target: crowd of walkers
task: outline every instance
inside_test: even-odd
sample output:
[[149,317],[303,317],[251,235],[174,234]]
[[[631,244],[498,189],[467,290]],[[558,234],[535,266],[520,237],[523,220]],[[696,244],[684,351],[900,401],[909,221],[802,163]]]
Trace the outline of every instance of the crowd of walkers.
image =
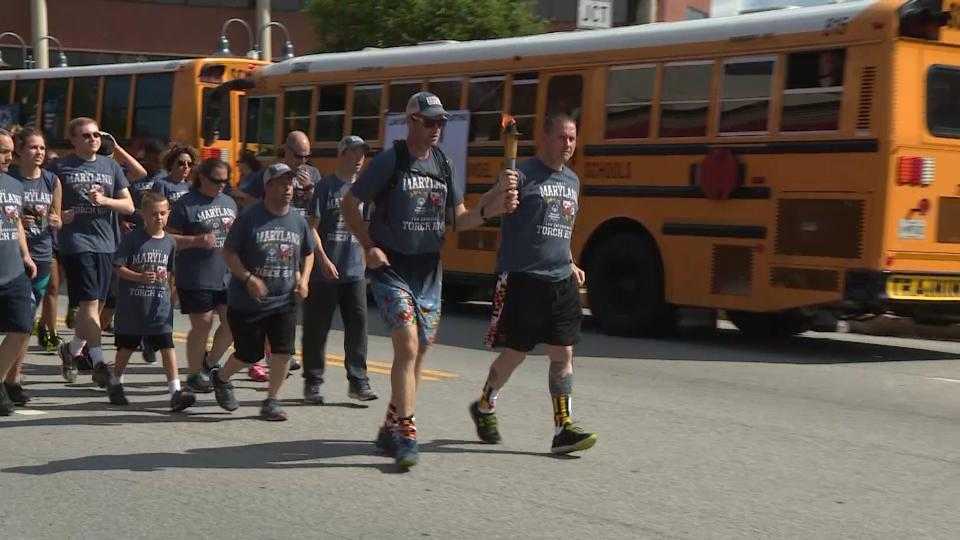
[[[161,359],[172,411],[182,411],[195,404],[198,394],[212,393],[219,406],[231,412],[239,407],[230,378],[241,371],[269,386],[259,413],[267,421],[288,419],[277,398],[291,370],[302,369],[294,358],[297,322],[302,319],[303,400],[309,404],[323,405],[327,338],[338,307],[343,321],[345,363],[349,397],[363,401],[377,400],[366,371],[368,289],[390,334],[394,352],[386,417],[376,436],[376,447],[406,469],[419,462],[415,408],[421,373],[440,321],[442,276],[440,253],[446,230],[463,231],[501,219],[501,240],[488,345],[501,350],[469,411],[479,438],[486,443],[501,443],[495,407],[500,390],[533,347],[542,343],[549,358],[548,382],[554,413],[553,453],[590,449],[598,438],[571,421],[573,346],[579,338],[581,313],[579,290],[586,276],[574,263],[569,244],[578,207],[579,179],[567,165],[576,145],[577,127],[572,118],[554,114],[544,119],[537,156],[505,171],[470,210],[464,205],[463,182],[437,144],[448,116],[437,96],[423,91],[411,96],[406,107],[408,136],[381,151],[364,167],[370,147],[356,135],[340,140],[335,170],[325,175],[309,164],[311,144],[304,132],[289,132],[278,160],[265,168],[251,153],[240,157],[241,183],[231,188],[232,165],[215,158],[200,160],[196,148],[147,140],[133,157],[91,118],[74,118],[67,127],[73,154],[58,158],[47,151],[43,133],[31,127],[0,134],[0,329],[5,336],[0,346],[0,415],[8,415],[31,400],[20,375],[32,333],[41,347],[58,354],[63,378],[69,384],[88,371],[113,405],[128,405],[123,372],[138,349],[149,364]],[[172,333],[176,306],[191,324],[186,339],[186,378],[182,382]],[[57,297],[62,279],[66,281],[72,339],[62,341],[57,331]],[[112,331],[116,353],[112,364],[105,359],[102,336]]]

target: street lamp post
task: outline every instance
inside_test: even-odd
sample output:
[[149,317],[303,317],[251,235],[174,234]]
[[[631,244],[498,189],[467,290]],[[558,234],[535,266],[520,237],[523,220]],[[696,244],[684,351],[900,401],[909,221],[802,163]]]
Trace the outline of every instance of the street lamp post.
[[[285,61],[295,57],[294,48],[287,28],[281,22],[273,21],[260,27],[258,32],[259,42],[255,48],[258,52],[270,50],[267,46],[264,35],[267,29],[274,27],[279,27],[283,32],[286,39],[282,46],[281,55]],[[271,61],[271,58],[266,57],[261,60]]]
[[222,25],[219,40],[218,49],[214,56],[223,57],[231,57],[235,56],[230,49],[230,43],[226,33],[229,26],[234,23],[238,23],[245,27],[248,35],[248,44],[251,48],[247,53],[247,58],[253,59],[257,59],[259,55],[257,52],[252,29],[246,21],[238,18],[232,18],[225,21]]
[[58,52],[58,67],[68,67],[68,61],[61,42],[60,40],[51,35],[45,35],[40,37],[37,41],[38,43],[47,40],[53,41],[56,45]]
[[[13,37],[20,41],[22,54],[22,69],[31,69],[33,66],[33,60],[28,50],[26,42],[20,35],[14,32],[3,32],[0,36],[0,40],[8,36]],[[2,59],[2,53],[0,53],[0,69],[5,69],[13,67]]]

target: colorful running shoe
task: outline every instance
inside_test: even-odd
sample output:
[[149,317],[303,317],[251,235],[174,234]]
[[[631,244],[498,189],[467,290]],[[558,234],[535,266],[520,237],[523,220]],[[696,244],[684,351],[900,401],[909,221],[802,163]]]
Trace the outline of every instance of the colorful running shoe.
[[70,352],[69,343],[65,342],[58,347],[58,352],[61,362],[61,373],[65,381],[69,383],[75,383],[78,376],[78,371],[76,363],[76,359]]
[[474,401],[469,408],[470,415],[475,425],[478,438],[482,441],[489,444],[499,444],[502,440],[498,430],[498,421],[495,413],[484,413],[479,410],[479,401]]
[[553,439],[551,447],[551,452],[555,454],[567,454],[573,452],[586,450],[594,446],[598,438],[598,434],[587,432],[572,422],[566,422],[560,432]]
[[248,370],[248,375],[250,379],[256,382],[265,382],[269,381],[269,375],[267,369],[261,364],[258,363],[251,366]]

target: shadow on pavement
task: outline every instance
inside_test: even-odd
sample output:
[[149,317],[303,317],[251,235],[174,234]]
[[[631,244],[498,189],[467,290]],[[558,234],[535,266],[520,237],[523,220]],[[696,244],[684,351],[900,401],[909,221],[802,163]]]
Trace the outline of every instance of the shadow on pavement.
[[[389,458],[383,457],[381,462],[367,463],[322,463],[315,460],[332,459],[359,456],[375,456],[373,442],[357,440],[302,440],[187,450],[183,453],[151,453],[91,456],[55,461],[40,465],[9,467],[0,470],[5,473],[33,475],[46,475],[72,471],[108,471],[121,470],[137,472],[152,472],[170,469],[266,469],[271,470],[294,469],[351,468],[371,468],[387,474],[400,472]],[[558,457],[551,454],[505,450],[495,450],[496,447],[472,441],[450,440],[435,440],[420,445],[421,453],[481,453],[523,455],[539,457]],[[453,445],[467,445],[488,448],[490,450],[457,448]],[[558,456],[562,459],[577,459],[576,456]]]

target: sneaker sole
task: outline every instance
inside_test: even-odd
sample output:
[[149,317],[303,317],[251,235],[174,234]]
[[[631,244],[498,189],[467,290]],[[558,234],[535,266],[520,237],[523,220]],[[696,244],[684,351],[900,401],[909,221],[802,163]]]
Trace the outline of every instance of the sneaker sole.
[[369,401],[373,401],[379,399],[379,396],[375,395],[369,395],[365,396],[352,392],[348,392],[348,398],[363,402]]
[[287,415],[282,415],[270,416],[261,414],[261,419],[271,422],[278,422],[287,421],[288,419]]
[[574,452],[587,450],[593,447],[596,443],[598,439],[598,434],[592,434],[591,436],[573,445],[551,448],[551,453],[556,454],[566,454]]
[[396,464],[402,469],[407,470],[417,465],[418,465],[419,459],[418,457],[413,457],[411,458],[410,457],[397,460]]

